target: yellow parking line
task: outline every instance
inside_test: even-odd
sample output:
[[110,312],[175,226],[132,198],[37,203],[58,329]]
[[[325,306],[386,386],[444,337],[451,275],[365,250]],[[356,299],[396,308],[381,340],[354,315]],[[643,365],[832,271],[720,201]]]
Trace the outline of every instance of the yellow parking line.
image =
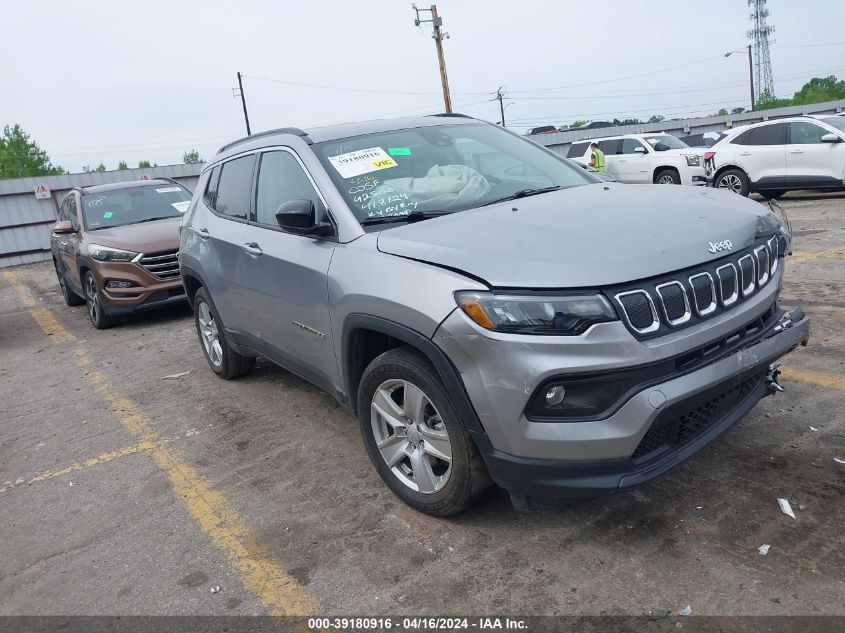
[[812,252],[801,252],[795,253],[787,260],[787,264],[799,264],[819,258],[837,258],[845,256],[845,246],[820,251]]
[[[215,545],[226,553],[231,564],[240,575],[244,583],[268,609],[272,615],[310,615],[317,610],[317,601],[308,592],[256,543],[245,522],[229,505],[225,497],[173,450],[167,447],[148,419],[132,401],[113,389],[104,373],[91,368],[91,359],[84,348],[76,348],[75,355],[77,366],[87,371],[85,377],[97,390],[127,430],[138,439],[160,468],[165,471],[177,496],[185,505],[189,513]],[[39,320],[35,314],[38,309],[32,296],[11,271],[5,271],[4,276],[18,293],[44,331],[56,342],[77,340],[53,318]]]
[[[111,461],[121,457],[152,449],[154,445],[148,442],[143,442],[114,451],[107,452],[81,462],[74,463],[63,469],[56,471],[46,471],[23,483],[30,484],[41,482],[53,478],[66,475],[79,470]],[[24,484],[13,484],[0,488],[0,493],[10,490]]]
[[845,391],[845,377],[820,372],[801,370],[782,366],[781,371],[782,375],[785,379],[814,384],[816,385]]

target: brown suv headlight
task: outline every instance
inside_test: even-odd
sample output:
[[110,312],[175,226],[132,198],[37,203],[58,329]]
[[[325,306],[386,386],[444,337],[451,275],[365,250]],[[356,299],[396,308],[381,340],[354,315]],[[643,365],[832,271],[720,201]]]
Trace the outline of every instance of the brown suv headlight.
[[93,244],[88,245],[88,246],[88,252],[91,257],[97,261],[116,262],[130,262],[140,253]]
[[484,292],[458,292],[456,296],[457,303],[466,315],[482,328],[506,333],[552,335],[579,335],[596,323],[612,321],[617,319],[614,309],[603,296],[594,294],[552,295],[500,295]]

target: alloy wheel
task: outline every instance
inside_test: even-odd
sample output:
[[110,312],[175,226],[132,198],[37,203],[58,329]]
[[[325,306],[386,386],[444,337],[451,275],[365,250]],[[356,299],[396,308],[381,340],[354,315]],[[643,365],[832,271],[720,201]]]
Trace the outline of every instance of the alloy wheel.
[[378,449],[386,463],[396,477],[410,489],[423,494],[433,494],[441,490],[449,480],[452,463],[452,448],[450,439],[442,418],[427,395],[417,386],[405,380],[392,379],[384,382],[375,390],[371,405],[371,427]]
[[739,177],[734,174],[728,174],[719,179],[718,188],[727,190],[739,194],[742,189],[742,183]]
[[657,184],[675,184],[675,182],[674,177],[670,174],[664,174],[658,179]]
[[[89,273],[86,279],[86,292],[89,316],[92,322],[96,324],[100,311],[100,305],[96,282],[93,276]],[[62,283],[64,293],[66,289]]]
[[220,342],[218,326],[213,316],[207,303],[203,301],[198,305],[198,316],[200,335],[204,350],[209,359],[215,367],[221,367],[223,358],[222,355],[222,346]]

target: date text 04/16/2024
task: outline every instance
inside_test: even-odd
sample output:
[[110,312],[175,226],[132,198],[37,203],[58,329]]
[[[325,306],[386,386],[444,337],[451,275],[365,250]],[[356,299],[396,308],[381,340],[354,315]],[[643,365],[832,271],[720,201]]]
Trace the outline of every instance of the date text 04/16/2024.
[[308,628],[312,630],[348,630],[352,631],[369,630],[375,631],[396,630],[439,630],[443,631],[458,630],[523,630],[527,628],[525,621],[520,619],[492,617],[479,617],[475,618],[457,617],[405,617],[401,618],[367,617],[342,617],[326,618],[314,617],[308,619]]

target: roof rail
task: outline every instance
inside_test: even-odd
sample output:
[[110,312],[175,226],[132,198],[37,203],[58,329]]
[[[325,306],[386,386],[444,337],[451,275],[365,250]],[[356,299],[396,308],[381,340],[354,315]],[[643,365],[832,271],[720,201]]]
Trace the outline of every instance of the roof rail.
[[179,181],[173,178],[167,177],[157,177],[149,179],[152,180],[159,180],[183,186]]
[[307,133],[299,128],[293,127],[286,127],[276,129],[268,130],[240,138],[225,145],[220,148],[217,153],[219,154],[228,149],[242,143],[261,137],[284,133],[291,134],[302,137],[307,144],[313,144]]
[[470,118],[474,118],[469,115],[453,112],[446,112],[442,113],[438,113],[427,116],[440,117],[449,117]]

